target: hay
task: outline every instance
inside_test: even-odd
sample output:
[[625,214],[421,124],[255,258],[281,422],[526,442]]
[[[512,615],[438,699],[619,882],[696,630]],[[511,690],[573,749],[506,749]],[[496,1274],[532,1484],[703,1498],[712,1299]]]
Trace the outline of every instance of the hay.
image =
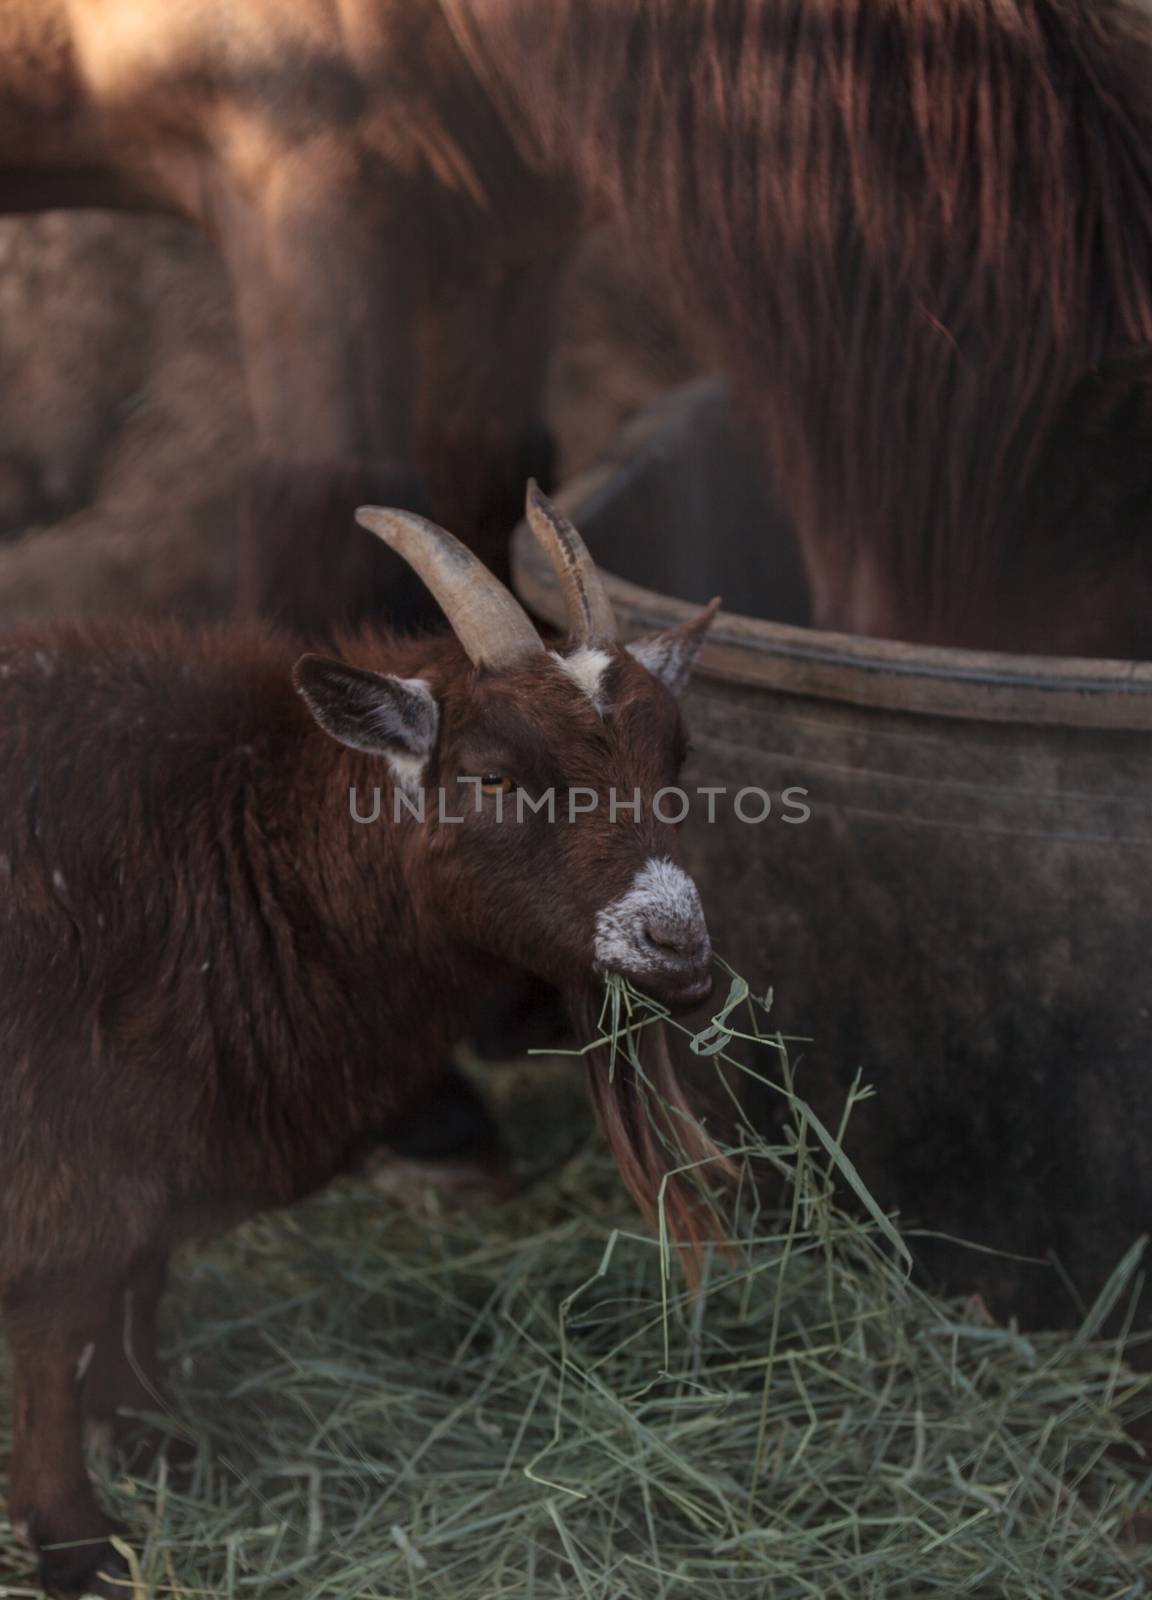
[[[564,1160],[546,1141],[539,1097],[560,1102],[550,1137],[571,1138],[576,1075],[538,1062],[519,1076],[520,1138],[543,1175],[520,1202],[470,1215],[443,1215],[431,1198],[415,1215],[396,1214],[367,1182],[345,1183],[287,1214],[262,1218],[182,1265],[174,1296],[174,1399],[199,1448],[190,1477],[114,1478],[103,1489],[130,1527],[143,1594],[278,1600],[783,1600],[1072,1597],[1111,1600],[1148,1593],[1130,1524],[1145,1500],[1144,1480],[1109,1450],[1150,1393],[1123,1365],[1118,1344],[1093,1340],[1104,1312],[1131,1293],[1137,1260],[1122,1264],[1080,1336],[1025,1337],[961,1303],[943,1303],[909,1284],[900,1236],[868,1200],[844,1150],[844,1130],[820,1127],[793,1090],[781,1041],[749,1042],[789,1110],[787,1131],[771,1144],[745,1137],[746,1174],[785,1182],[784,1210],[767,1212],[750,1181],[729,1204],[741,1243],[732,1260],[710,1253],[699,1297],[686,1295],[669,1250],[643,1233],[595,1139]],[[762,1010],[735,984],[721,1022],[695,1043],[717,1063],[733,1054],[733,1034],[758,1040]],[[652,1014],[620,990],[613,999],[626,1057]],[[0,1541],[7,1596],[28,1595],[26,1553]]]

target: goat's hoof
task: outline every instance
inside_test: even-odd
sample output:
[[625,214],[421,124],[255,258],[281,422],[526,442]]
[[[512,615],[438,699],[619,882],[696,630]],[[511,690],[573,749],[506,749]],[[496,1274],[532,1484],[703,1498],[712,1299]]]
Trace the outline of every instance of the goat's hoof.
[[131,1572],[124,1558],[106,1541],[91,1542],[69,1548],[48,1549],[41,1552],[39,1572],[40,1583],[47,1595],[66,1600],[76,1600],[77,1596],[95,1597],[99,1600],[131,1600],[133,1589]]

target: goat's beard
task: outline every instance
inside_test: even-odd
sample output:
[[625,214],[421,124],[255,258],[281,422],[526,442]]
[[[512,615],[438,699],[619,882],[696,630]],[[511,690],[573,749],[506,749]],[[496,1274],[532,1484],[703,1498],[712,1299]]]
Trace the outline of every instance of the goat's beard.
[[[686,1248],[679,1252],[690,1284],[699,1280],[705,1244],[729,1242],[720,1217],[688,1174],[675,1169],[697,1164],[701,1178],[733,1182],[737,1169],[698,1122],[671,1058],[664,1022],[645,1027],[640,1034],[640,1053],[646,1083],[639,1080],[626,1054],[620,1052],[612,1066],[606,1046],[588,1053],[589,1091],[597,1120],[621,1178],[647,1221],[656,1228],[662,1219],[669,1240]],[[580,1037],[594,1038],[600,1007],[590,994],[573,1001],[574,1020]]]

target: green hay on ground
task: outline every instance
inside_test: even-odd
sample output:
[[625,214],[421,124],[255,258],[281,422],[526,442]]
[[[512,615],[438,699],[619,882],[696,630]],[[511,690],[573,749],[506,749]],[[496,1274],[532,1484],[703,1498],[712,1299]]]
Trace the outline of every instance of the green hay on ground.
[[[182,1264],[172,1297],[174,1432],[192,1436],[199,1449],[190,1476],[112,1477],[103,1490],[129,1527],[144,1595],[266,1600],[888,1600],[953,1598],[1114,1600],[1148,1593],[1132,1524],[1145,1502],[1145,1481],[1109,1449],[1149,1400],[1148,1385],[1125,1368],[1118,1345],[1091,1338],[1106,1308],[1123,1304],[1135,1281],[1136,1255],[1119,1269],[1082,1335],[1029,1337],[991,1323],[977,1306],[940,1301],[909,1284],[899,1235],[863,1196],[839,1130],[821,1128],[793,1092],[780,1042],[761,1038],[760,1010],[736,985],[719,1024],[696,1044],[718,1062],[743,1035],[788,1108],[788,1131],[771,1145],[747,1135],[743,1191],[728,1203],[739,1245],[731,1260],[712,1253],[695,1299],[640,1227],[594,1137],[565,1160],[541,1145],[540,1080],[564,1108],[552,1127],[571,1139],[573,1082],[541,1062],[520,1077],[509,1118],[545,1175],[511,1206],[448,1216],[430,1200],[415,1214],[397,1213],[369,1183],[346,1182],[287,1214],[261,1218]],[[621,1071],[649,1013],[631,994],[615,993]],[[29,1596],[27,1554],[0,1537],[0,1594]],[[753,1177],[786,1183],[783,1210],[761,1212]]]

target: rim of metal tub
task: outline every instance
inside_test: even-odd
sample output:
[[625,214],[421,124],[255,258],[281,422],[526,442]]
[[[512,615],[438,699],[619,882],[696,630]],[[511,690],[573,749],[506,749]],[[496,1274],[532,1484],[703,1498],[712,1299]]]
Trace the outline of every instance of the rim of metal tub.
[[[1016,654],[924,646],[777,623],[721,609],[696,669],[704,676],[774,692],[815,697],[861,707],[959,718],[1143,731],[1152,730],[1152,662]],[[681,388],[628,424],[605,460],[570,480],[556,496],[557,503],[586,533],[596,554],[596,517],[608,504],[627,497],[629,487],[667,449],[669,437],[706,395],[716,395],[716,383],[705,380]],[[560,629],[566,622],[561,595],[548,561],[524,522],[513,533],[513,580],[522,599],[538,617]],[[620,578],[600,562],[623,629],[629,636],[674,625],[697,613],[698,606]]]

